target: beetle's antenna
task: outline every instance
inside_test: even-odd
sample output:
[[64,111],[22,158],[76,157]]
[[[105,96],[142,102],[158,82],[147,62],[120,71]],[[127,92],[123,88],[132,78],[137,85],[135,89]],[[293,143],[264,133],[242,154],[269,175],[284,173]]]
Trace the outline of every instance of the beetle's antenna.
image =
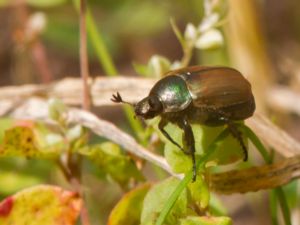
[[116,103],[123,103],[131,105],[133,107],[135,107],[135,104],[125,101],[124,101],[118,91],[117,93],[112,95],[111,101],[115,102]]

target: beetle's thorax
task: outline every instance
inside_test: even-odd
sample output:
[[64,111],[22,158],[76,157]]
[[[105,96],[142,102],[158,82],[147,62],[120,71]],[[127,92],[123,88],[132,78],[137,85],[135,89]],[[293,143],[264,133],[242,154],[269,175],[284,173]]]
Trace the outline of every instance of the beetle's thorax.
[[175,75],[170,75],[158,81],[151,90],[149,95],[156,95],[160,100],[163,106],[163,112],[176,112],[181,111],[186,108],[187,108],[190,103],[192,102],[192,98],[187,87],[185,82],[184,79],[179,76]]

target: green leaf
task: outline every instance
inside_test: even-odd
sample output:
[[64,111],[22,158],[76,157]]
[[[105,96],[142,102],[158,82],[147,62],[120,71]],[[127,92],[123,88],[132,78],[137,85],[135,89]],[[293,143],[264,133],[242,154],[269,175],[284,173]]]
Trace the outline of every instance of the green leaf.
[[291,182],[283,187],[284,192],[290,209],[295,208],[299,206],[300,199],[299,186],[299,180],[295,180]]
[[202,176],[197,176],[197,178],[195,182],[192,182],[188,184],[188,188],[191,200],[190,198],[190,202],[191,201],[195,204],[202,210],[207,208],[209,203],[210,197],[210,195],[208,187]]
[[[176,146],[164,137],[164,139],[166,143],[164,151],[164,155],[168,163],[171,167],[174,172],[177,173],[185,173],[185,172],[190,170],[192,166],[191,156],[185,154]],[[166,130],[172,137],[176,142],[182,145],[182,139],[183,131],[176,126],[172,124],[168,124],[166,128]]]
[[41,179],[35,176],[27,174],[23,174],[12,171],[0,171],[0,183],[6,185],[1,185],[0,188],[0,193],[5,195],[13,193],[23,188],[29,187],[40,183],[43,181]]
[[118,145],[110,142],[106,142],[100,145],[96,145],[89,147],[83,148],[79,150],[79,153],[87,157],[97,165],[117,182],[123,187],[126,186],[131,178],[135,178],[137,180],[142,180],[144,179],[142,175],[131,158],[123,153]]
[[231,219],[228,217],[212,217],[204,216],[202,217],[190,216],[188,217],[180,220],[180,225],[231,225],[232,223]]
[[108,220],[108,224],[111,225],[134,225],[139,224],[142,208],[144,198],[150,187],[149,183],[138,187],[125,194],[122,198],[117,204],[111,212]]
[[[223,165],[233,163],[243,158],[243,152],[241,147],[236,139],[229,135],[218,147],[216,151],[209,159],[209,161],[215,161],[217,165]],[[176,146],[160,134],[160,136],[165,142],[165,157],[172,169],[176,173],[184,173],[190,170],[192,166],[192,162],[190,156],[184,153]],[[205,153],[211,143],[224,129],[224,127],[212,127],[197,125],[192,125],[192,127],[195,139],[196,156]],[[182,141],[183,130],[172,124],[168,124],[165,129],[171,136],[176,142],[183,146]],[[244,142],[247,143],[247,139],[244,138]]]
[[[224,165],[236,162],[237,161],[243,159],[243,152],[242,148],[239,143],[232,135],[228,135],[228,136],[220,145],[217,149],[215,153],[210,157],[210,160],[214,160],[216,161],[218,165]],[[194,130],[194,133],[196,141],[196,146],[199,145],[205,152],[208,148],[208,147],[217,136],[223,131],[225,127],[212,127],[196,125],[193,130]],[[247,140],[243,135],[243,140],[247,147]],[[198,151],[200,150],[199,148]]]
[[10,118],[0,118],[0,143],[3,143],[3,139],[4,139],[5,132],[7,129],[11,128],[12,124],[13,126],[14,120]]
[[[158,225],[162,225],[168,216],[179,197],[185,189],[187,186],[192,180],[193,174],[193,170],[191,170],[186,173],[185,177],[181,180],[175,189],[171,194],[164,206],[155,224]],[[215,140],[209,145],[207,153],[196,163],[196,168],[203,168],[205,165],[210,156],[214,153],[217,148],[224,140],[228,135],[229,133],[228,129],[225,129],[225,130],[221,132]]]
[[63,123],[65,118],[64,119],[64,114],[65,114],[67,109],[63,102],[62,101],[58,99],[53,98],[48,101],[48,109],[50,118],[58,122]]
[[2,144],[0,147],[0,157],[7,156],[20,156],[38,158],[51,158],[58,157],[59,153],[60,153],[60,149],[62,142],[57,143],[57,142],[51,144],[47,143],[47,139],[43,135],[39,134],[38,130],[30,127],[20,126],[9,129],[5,131],[4,139]]
[[[141,219],[141,225],[149,224],[153,224],[159,215],[165,203],[168,199],[180,181],[173,177],[171,177],[153,186],[147,194],[144,200],[143,209]],[[176,224],[179,218],[186,215],[187,211],[187,192],[185,189],[180,195],[170,213],[166,219],[164,224]]]
[[45,8],[49,7],[53,7],[58,6],[67,2],[67,0],[26,0],[27,4],[28,4],[33,7],[45,7]]
[[218,196],[217,196],[213,193],[211,193],[210,196],[210,203],[209,201],[210,213],[211,211],[212,215],[217,216],[223,216],[228,214],[227,209],[219,199]]
[[133,67],[136,73],[137,73],[144,76],[148,76],[149,74],[149,73],[147,65],[137,63],[133,62],[132,65],[133,63]]
[[10,225],[26,224],[37,225],[42,224],[44,225],[61,224],[71,225],[75,223],[81,208],[82,202],[77,193],[64,190],[59,187],[47,185],[38,186],[26,189],[18,193],[3,200],[0,204],[0,224],[12,224]]
[[164,74],[170,70],[171,63],[170,62],[167,58],[159,55],[153,55],[150,59],[148,63],[148,70],[147,68],[149,75],[151,75],[153,77],[160,77]]

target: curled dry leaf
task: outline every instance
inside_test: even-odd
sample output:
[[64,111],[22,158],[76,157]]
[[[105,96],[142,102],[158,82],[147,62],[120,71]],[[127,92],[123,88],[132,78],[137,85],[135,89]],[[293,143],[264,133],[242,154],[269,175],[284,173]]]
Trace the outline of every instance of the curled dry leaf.
[[252,167],[248,169],[240,170],[235,170],[227,172],[215,174],[212,174],[209,179],[210,181],[210,187],[213,191],[225,194],[241,193],[257,191],[263,189],[271,189],[286,184],[292,180],[300,177],[300,156],[286,159],[280,162],[269,165],[266,165],[258,167]]

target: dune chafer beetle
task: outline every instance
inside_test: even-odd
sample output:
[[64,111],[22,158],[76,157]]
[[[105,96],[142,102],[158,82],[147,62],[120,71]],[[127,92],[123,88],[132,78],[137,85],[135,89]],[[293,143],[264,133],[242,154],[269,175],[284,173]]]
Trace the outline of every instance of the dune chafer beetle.
[[[216,126],[227,125],[233,137],[237,139],[243,149],[244,161],[248,159],[247,148],[243,141],[242,136],[234,122],[243,120],[253,115],[255,108],[255,101],[251,89],[250,83],[236,69],[225,67],[212,67],[194,66],[168,72],[163,78],[156,83],[150,91],[149,95],[136,104],[133,104],[123,101],[119,93],[113,96],[111,100],[118,103],[123,102],[134,106],[136,115],[145,119],[149,119],[158,116],[162,116],[158,126],[160,130],[165,137],[185,153],[191,155],[193,166],[193,181],[196,177],[195,148],[195,142],[191,124],[200,124],[210,126]],[[188,149],[185,149],[172,139],[172,138],[164,129],[168,122],[175,124],[184,131],[184,140]]]

